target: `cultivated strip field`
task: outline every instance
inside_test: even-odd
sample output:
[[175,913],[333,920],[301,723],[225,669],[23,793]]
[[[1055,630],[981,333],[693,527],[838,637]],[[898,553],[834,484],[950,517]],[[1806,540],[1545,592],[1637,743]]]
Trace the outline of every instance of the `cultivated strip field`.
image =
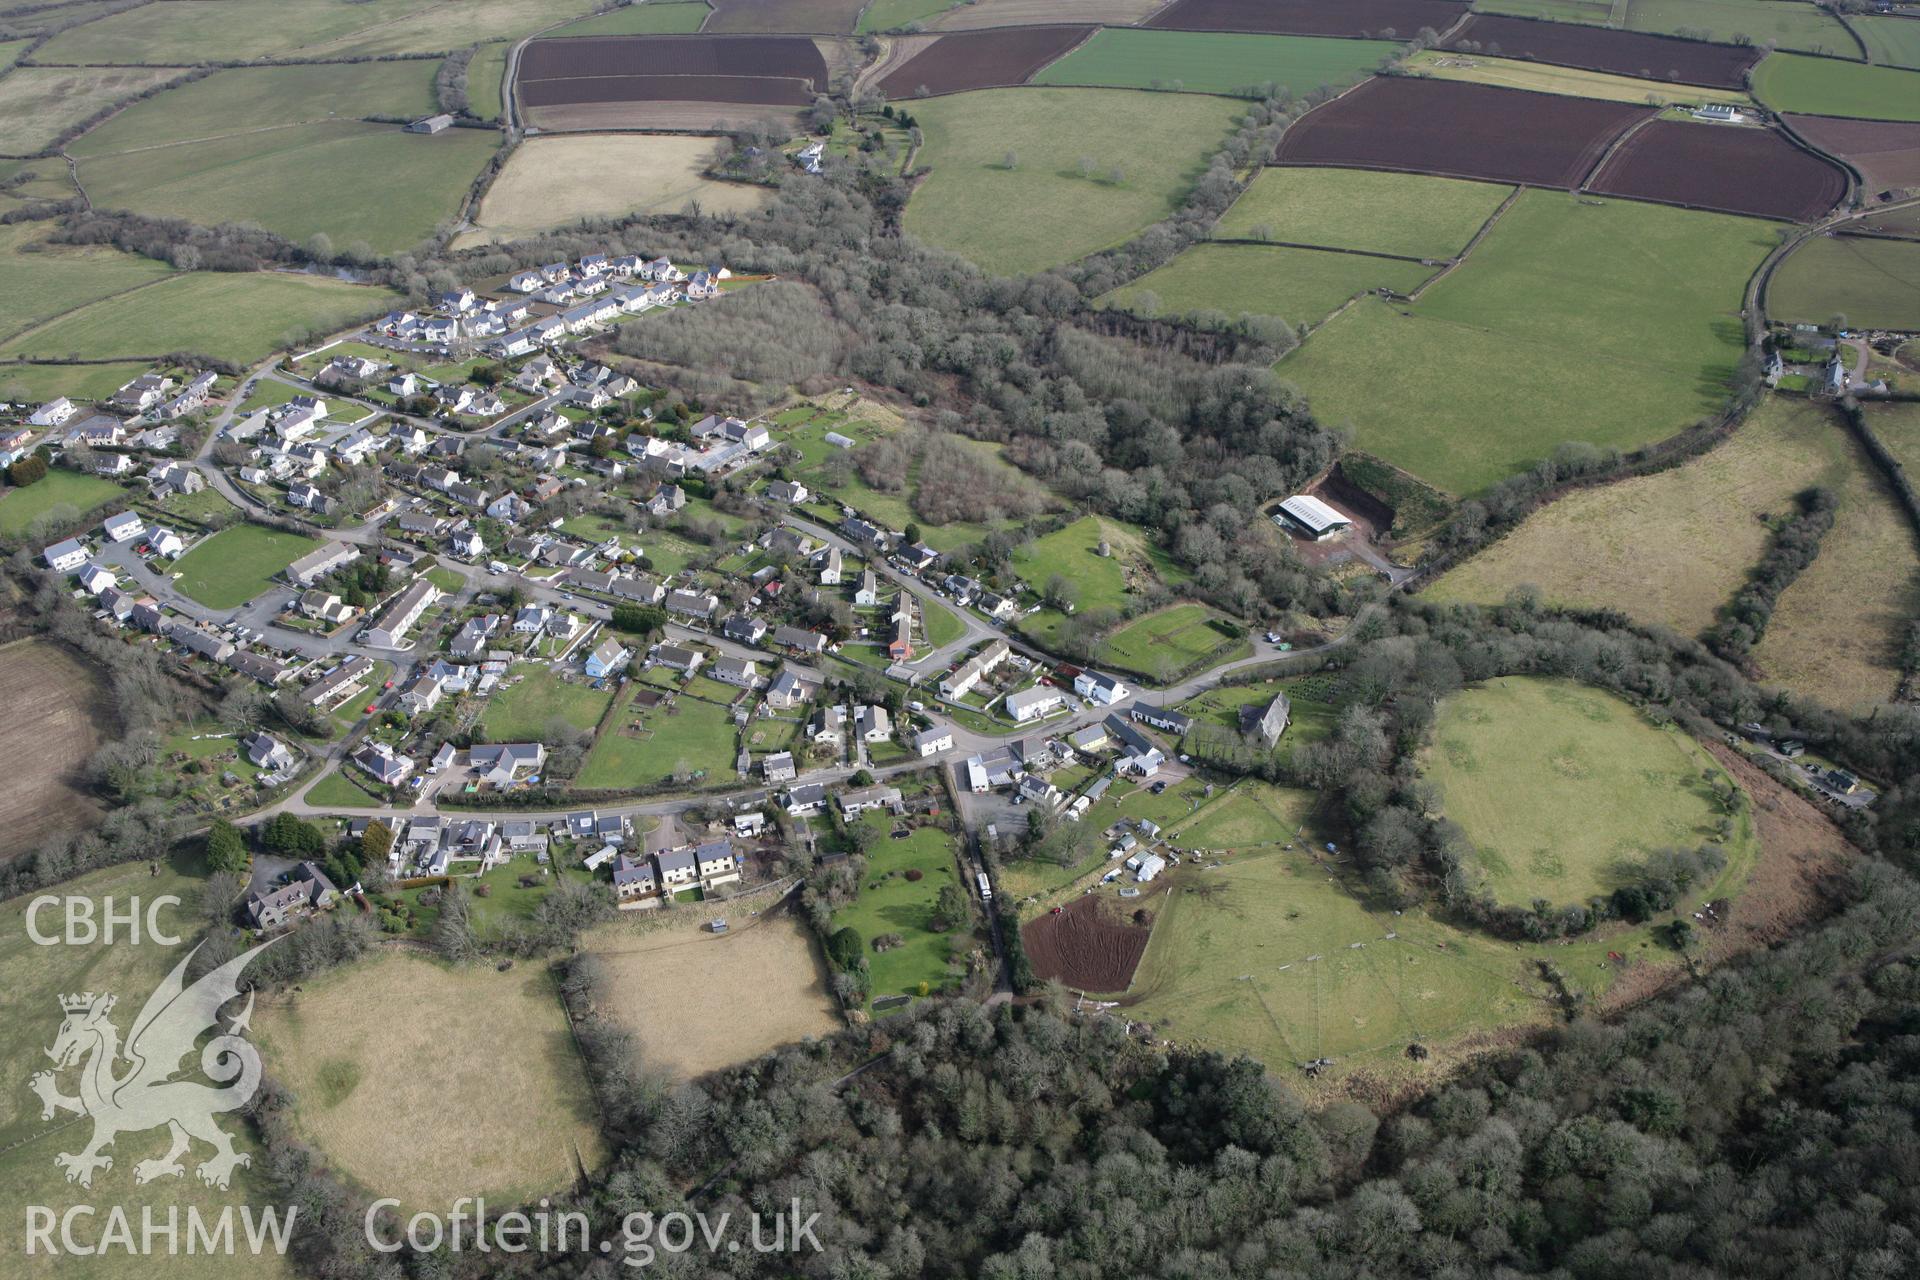
[[1685,205],[1690,207],[1798,221],[1814,221],[1833,208],[1846,194],[1845,174],[1829,162],[1798,147],[1772,129],[1742,128],[1662,119],[1652,122],[1629,137],[1587,184],[1595,192]]
[[1650,116],[1653,108],[1451,82],[1392,77],[1374,79],[1308,114],[1284,135],[1274,157],[1280,165],[1323,165],[1408,171],[1564,188],[1578,184],[1611,143],[1628,128]]
[[1575,491],[1538,510],[1515,530],[1437,580],[1425,593],[1437,600],[1495,604],[1519,587],[1532,586],[1551,605],[1620,611],[1643,625],[1666,626],[1687,637],[1701,633],[1740,587],[1766,550],[1771,535],[1764,518],[1788,513],[1796,494],[1811,486],[1834,483],[1850,467],[1843,440],[1829,426],[1824,411],[1800,398],[1770,397],[1732,436],[1706,454],[1666,471]]
[[583,104],[670,102],[704,102],[774,106],[805,106],[828,84],[826,60],[812,38],[783,35],[722,37],[690,35],[686,36],[617,36],[535,40],[527,46],[518,65],[517,90],[529,110]]
[[1232,31],[1339,36],[1378,36],[1411,39],[1423,26],[1442,32],[1467,13],[1466,6],[1441,0],[1342,0],[1338,3],[1326,3],[1321,0],[1176,0],[1144,24],[1151,27],[1213,31]]
[[1270,85],[1302,95],[1324,88],[1341,89],[1367,76],[1396,46],[1384,41],[1105,28],[1034,78],[1034,83],[1166,89],[1263,97]]
[[1852,120],[1792,114],[1785,119],[1792,128],[1817,147],[1840,156],[1861,172],[1864,188],[1871,194],[1888,189],[1920,187],[1920,124]]
[[1418,175],[1330,168],[1264,169],[1215,225],[1216,238],[1278,241],[1426,259],[1448,259],[1460,252],[1513,189],[1496,184]]
[[1752,48],[1501,16],[1475,14],[1447,43],[1447,48],[1491,53],[1496,46],[1500,56],[1581,68],[1656,81],[1737,89],[1744,86],[1746,73],[1761,59],[1764,51]]
[[888,74],[877,84],[880,91],[897,100],[1024,84],[1042,68],[1090,36],[1095,28],[1083,26],[1031,26],[983,30],[942,35]]

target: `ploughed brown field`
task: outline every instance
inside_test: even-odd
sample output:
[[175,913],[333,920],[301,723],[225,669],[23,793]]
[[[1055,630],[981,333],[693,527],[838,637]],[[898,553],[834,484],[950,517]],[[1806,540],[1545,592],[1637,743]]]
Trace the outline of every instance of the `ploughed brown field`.
[[1019,86],[1026,83],[1035,73],[1085,39],[1094,29],[1088,26],[1027,26],[944,34],[886,76],[877,87],[889,98],[896,101],[921,96],[933,96],[985,88]]
[[1274,155],[1278,164],[1352,167],[1413,172],[1564,188],[1574,188],[1624,130],[1656,113],[1649,107],[1456,82],[1385,76],[1370,81],[1307,114],[1284,135]]
[[1744,86],[1744,73],[1759,61],[1764,50],[1624,31],[1503,16],[1475,14],[1446,45],[1456,50],[1467,44],[1491,56],[1496,45],[1500,57],[1529,60],[1653,80],[1736,89]]
[[1800,221],[1813,221],[1829,211],[1846,193],[1846,178],[1836,166],[1790,143],[1774,130],[1657,119],[1626,141],[1587,185],[1594,192],[1678,204],[1703,209]]
[[784,106],[806,106],[814,100],[809,81],[763,77],[672,75],[624,75],[523,81],[520,86],[521,102],[529,108],[582,104],[665,101],[729,103]]
[[1022,927],[1022,943],[1036,976],[1043,980],[1057,979],[1069,987],[1092,993],[1119,993],[1129,986],[1152,933],[1150,925],[1127,922],[1118,907],[1108,905],[1098,895],[1088,894],[1074,900],[1056,914],[1043,914]]
[[18,856],[54,834],[91,827],[99,819],[99,806],[77,783],[77,773],[104,738],[114,731],[110,701],[94,669],[55,643],[29,638],[0,646],[0,740],[8,746],[9,783],[0,794],[0,859]]
[[1821,116],[1791,115],[1784,117],[1795,132],[1825,151],[1842,157],[1861,172],[1867,193],[1920,186],[1920,124],[1843,119]]
[[1142,25],[1159,28],[1336,36],[1381,35],[1390,28],[1401,39],[1411,39],[1424,26],[1442,33],[1467,12],[1467,5],[1441,0],[1177,0]]
[[521,85],[540,80],[611,76],[764,77],[807,80],[824,90],[828,71],[820,48],[807,36],[641,35],[539,39],[529,43],[520,59],[518,75]]

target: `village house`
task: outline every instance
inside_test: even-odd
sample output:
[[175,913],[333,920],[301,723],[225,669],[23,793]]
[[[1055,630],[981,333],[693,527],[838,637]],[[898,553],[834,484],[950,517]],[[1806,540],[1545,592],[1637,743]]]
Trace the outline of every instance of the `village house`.
[[382,785],[399,786],[414,772],[414,762],[411,757],[398,753],[385,743],[369,742],[351,755],[350,761]]
[[1060,689],[1043,684],[1009,694],[1004,704],[1007,713],[1016,723],[1023,723],[1038,719],[1064,706],[1065,694]]
[[145,521],[136,513],[127,510],[108,517],[102,523],[102,532],[109,541],[115,543],[124,543],[140,537],[146,530]]
[[537,776],[544,767],[547,751],[542,743],[478,744],[469,749],[470,768],[482,784],[499,788]]
[[995,639],[972,658],[941,679],[938,686],[941,696],[948,699],[958,699],[966,695],[987,675],[1004,662],[1012,651],[1004,640]]
[[843,792],[837,798],[843,816],[850,820],[871,809],[883,808],[896,811],[900,806],[902,799],[900,790],[894,786],[879,785]]
[[698,650],[671,644],[656,645],[651,656],[655,664],[689,676],[695,673],[705,660],[705,655]]
[[296,585],[309,586],[338,569],[358,559],[360,554],[357,546],[339,541],[331,541],[294,561],[286,569],[287,578]]
[[324,871],[311,861],[303,861],[288,873],[285,883],[274,888],[250,894],[245,901],[244,910],[250,926],[258,930],[277,929],[298,918],[328,908],[338,898],[338,891]]
[[886,707],[875,704],[861,705],[856,711],[855,720],[856,731],[866,743],[876,743],[884,741],[892,735],[892,724],[890,715]]
[[1084,670],[1075,675],[1073,691],[1095,705],[1109,705],[1126,697],[1129,691],[1126,686],[1113,677],[1089,670]]
[[292,749],[269,733],[260,731],[240,740],[240,745],[248,760],[256,766],[271,773],[278,773],[292,769],[297,758]]
[[953,733],[951,727],[935,725],[914,735],[911,741],[916,753],[923,759],[953,749],[954,743]]
[[584,671],[590,677],[599,679],[614,675],[625,669],[632,656],[631,650],[610,636],[600,642],[584,661]]
[[767,755],[762,762],[762,770],[765,781],[770,784],[777,784],[793,780],[797,775],[794,757],[790,750]]
[[371,646],[396,649],[405,648],[405,634],[442,594],[427,577],[417,579],[398,595],[367,630],[364,641]]
[[303,703],[321,710],[329,710],[343,702],[364,686],[374,669],[374,663],[364,656],[356,654],[348,657],[324,676],[308,686],[301,696]]

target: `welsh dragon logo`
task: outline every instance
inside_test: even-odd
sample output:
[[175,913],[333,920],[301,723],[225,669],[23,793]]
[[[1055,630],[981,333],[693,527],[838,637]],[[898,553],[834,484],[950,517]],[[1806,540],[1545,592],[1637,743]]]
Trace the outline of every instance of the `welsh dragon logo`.
[[[162,1158],[139,1161],[133,1168],[136,1184],[185,1175],[181,1160],[196,1139],[213,1147],[215,1154],[196,1167],[199,1180],[225,1190],[236,1166],[251,1165],[251,1156],[234,1151],[232,1137],[213,1122],[216,1115],[243,1107],[251,1098],[262,1077],[258,1050],[242,1037],[250,1022],[254,997],[249,990],[245,1007],[199,1050],[201,1071],[221,1088],[175,1077],[203,1033],[216,1027],[222,1006],[239,996],[238,979],[248,962],[271,942],[249,950],[187,986],[183,977],[194,952],[190,952],[152,992],[132,1025],[124,1045],[110,1017],[117,997],[91,992],[60,997],[65,1017],[53,1046],[46,1051],[55,1069],[34,1074],[28,1085],[42,1100],[42,1121],[64,1112],[93,1119],[92,1140],[79,1152],[54,1156],[68,1181],[90,1188],[96,1170],[111,1170],[114,1160],[103,1152],[119,1135],[167,1126],[172,1146]],[[78,1066],[78,1096],[61,1093],[58,1075]]]

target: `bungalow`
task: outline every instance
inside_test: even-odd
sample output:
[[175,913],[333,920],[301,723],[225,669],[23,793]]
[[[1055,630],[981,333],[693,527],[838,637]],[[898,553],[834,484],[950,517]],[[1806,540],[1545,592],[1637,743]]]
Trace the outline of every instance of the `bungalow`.
[[655,647],[651,656],[655,663],[666,668],[689,675],[694,674],[705,660],[703,652],[682,646],[667,644],[662,644]]
[[728,639],[745,644],[758,644],[768,629],[766,622],[754,616],[743,614],[731,614],[722,623],[721,634]]
[[843,742],[847,716],[844,708],[838,704],[819,709],[807,723],[805,732],[808,740],[837,746]]
[[541,603],[534,603],[521,607],[516,614],[512,628],[516,633],[528,635],[539,635],[551,628],[555,619],[555,612],[551,607]]
[[790,709],[809,701],[815,692],[816,687],[801,679],[792,670],[784,670],[773,682],[766,695],[766,701],[769,706],[778,709]]
[[1184,735],[1192,724],[1191,717],[1180,711],[1144,703],[1136,703],[1129,712],[1132,719],[1172,734]]
[[827,798],[824,784],[813,783],[790,788],[787,793],[785,807],[788,814],[794,817],[806,817],[816,815],[823,811]]
[[473,746],[468,753],[474,775],[484,784],[499,787],[537,776],[544,766],[547,751],[542,743],[484,744]]
[[794,757],[791,751],[784,751],[766,756],[761,763],[765,781],[772,784],[790,781],[797,776],[797,772]]
[[67,574],[77,572],[87,561],[89,551],[86,543],[78,538],[71,538],[44,548],[41,556],[47,567],[57,572]]
[[810,492],[803,484],[781,480],[775,480],[768,485],[766,492],[769,499],[788,504],[800,504],[806,501]]
[[826,650],[827,638],[819,633],[783,624],[773,630],[773,643],[775,647],[811,654],[818,654]]
[[404,782],[414,771],[414,762],[411,757],[396,752],[388,744],[371,741],[352,754],[349,761],[383,785],[397,786]]
[[934,726],[918,733],[911,740],[913,747],[922,759],[953,749],[954,743],[952,727]]
[[902,799],[900,789],[892,786],[879,785],[841,793],[837,798],[843,815],[847,820],[857,817],[868,810],[878,808],[894,809],[900,805]]
[[165,633],[174,641],[195,654],[216,662],[224,663],[235,652],[234,647],[229,641],[211,631],[190,623],[180,621],[172,624]]
[[108,517],[102,523],[103,533],[110,542],[123,543],[139,537],[146,532],[146,524],[139,515],[128,510]]
[[1014,721],[1021,723],[1028,722],[1042,717],[1064,706],[1066,696],[1060,689],[1046,685],[1036,685],[1009,695],[1005,701],[1005,708]]
[[324,576],[358,559],[360,554],[358,547],[339,541],[330,541],[318,549],[294,561],[287,567],[286,574],[290,581],[300,586],[309,586]]
[[839,528],[843,536],[856,545],[884,553],[894,536],[885,530],[857,517],[852,517],[842,522]]
[[613,638],[607,637],[587,657],[584,664],[585,674],[598,680],[616,674],[625,667],[632,657],[631,650]]
[[291,669],[288,663],[264,654],[240,650],[235,650],[224,659],[225,665],[236,672],[271,688],[276,686],[288,677]]

